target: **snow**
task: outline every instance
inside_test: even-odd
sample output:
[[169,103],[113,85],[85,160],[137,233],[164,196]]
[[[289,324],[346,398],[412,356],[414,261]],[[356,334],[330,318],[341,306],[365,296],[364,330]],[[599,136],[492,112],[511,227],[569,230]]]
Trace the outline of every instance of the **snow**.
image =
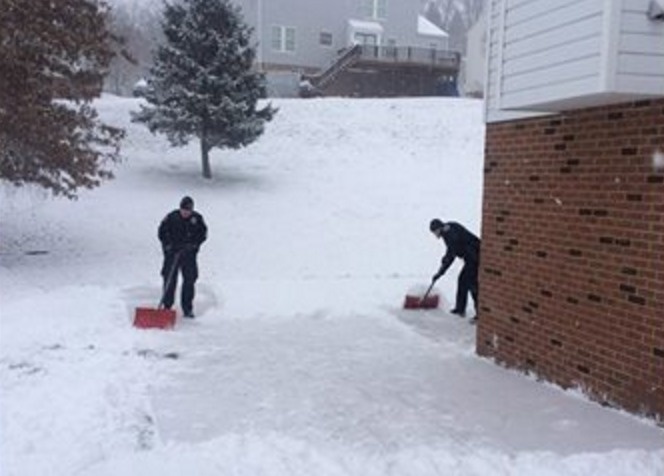
[[[444,305],[433,311],[403,311],[404,294],[421,291],[437,268],[445,248],[428,233],[428,221],[434,217],[459,221],[475,232],[480,232],[483,136],[480,101],[436,98],[376,100],[319,99],[274,101],[280,110],[260,140],[244,150],[213,152],[213,181],[202,180],[197,143],[178,150],[128,119],[140,100],[106,96],[96,104],[105,121],[128,128],[123,161],[116,169],[116,179],[74,201],[55,200],[34,189],[2,189],[0,257],[0,383],[0,472],[3,476],[228,475],[308,476],[549,475],[660,476],[664,473],[664,436],[655,423],[589,402],[579,390],[567,392],[474,355],[475,326],[447,313],[454,295],[458,263],[436,285]],[[179,318],[174,331],[140,330],[130,325],[136,306],[154,306],[159,298],[161,257],[155,231],[160,220],[186,193],[193,196],[211,231],[201,251],[194,321]]]
[[139,15],[143,12],[162,13],[164,4],[163,0],[106,0],[106,3],[112,7],[110,8],[120,8],[124,9],[128,12]]
[[664,170],[664,152],[663,152],[659,150],[655,150],[653,153],[653,167],[655,171],[659,171]]
[[348,21],[349,26],[354,30],[362,32],[375,33],[381,34],[384,30],[381,24],[374,21],[350,19]]
[[418,29],[417,27],[418,34],[437,37],[444,38],[449,37],[449,34],[434,24],[422,15],[418,15]]

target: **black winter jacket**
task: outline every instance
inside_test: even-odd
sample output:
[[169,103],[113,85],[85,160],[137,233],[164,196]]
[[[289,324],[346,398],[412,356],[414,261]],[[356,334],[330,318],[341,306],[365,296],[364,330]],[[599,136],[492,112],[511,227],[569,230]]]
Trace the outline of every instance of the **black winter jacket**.
[[161,222],[158,229],[158,237],[163,247],[164,253],[173,253],[186,249],[198,251],[199,246],[207,239],[207,227],[202,216],[194,210],[188,218],[183,218],[179,210],[174,210],[165,216]]
[[462,258],[467,265],[477,267],[479,262],[479,257],[480,239],[461,225],[455,222],[445,222],[442,231],[442,237],[447,247],[447,251],[442,260],[439,272],[440,275],[444,274],[451,265],[456,257]]

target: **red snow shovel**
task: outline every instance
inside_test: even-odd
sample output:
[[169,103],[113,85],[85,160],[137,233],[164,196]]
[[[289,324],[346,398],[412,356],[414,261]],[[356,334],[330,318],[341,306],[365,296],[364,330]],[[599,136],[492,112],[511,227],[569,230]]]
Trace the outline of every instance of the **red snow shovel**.
[[404,303],[404,309],[434,309],[438,307],[439,303],[439,294],[430,294],[435,283],[433,280],[431,284],[423,296],[411,295],[406,295]]
[[173,310],[165,308],[163,303],[167,289],[175,275],[181,252],[175,255],[173,264],[169,272],[168,278],[164,285],[161,299],[156,309],[141,307],[136,308],[135,316],[133,325],[138,328],[148,328],[171,329],[175,326],[176,312]]

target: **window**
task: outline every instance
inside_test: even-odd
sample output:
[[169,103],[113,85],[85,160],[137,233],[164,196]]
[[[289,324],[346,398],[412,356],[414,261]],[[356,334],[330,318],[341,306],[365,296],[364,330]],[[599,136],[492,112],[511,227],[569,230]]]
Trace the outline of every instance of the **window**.
[[319,42],[321,45],[328,46],[332,46],[333,41],[333,37],[332,33],[321,31],[320,33],[320,37]]
[[278,26],[272,26],[271,43],[271,44],[273,50],[278,50],[278,51],[282,49],[282,27]]
[[376,13],[375,18],[379,18],[383,19],[387,18],[387,0],[376,0],[376,7],[375,9]]
[[362,14],[366,17],[373,19],[387,19],[387,0],[361,0]]
[[376,46],[378,43],[377,38],[375,34],[371,34],[359,32],[355,32],[354,37],[355,43],[365,46]]
[[430,56],[432,61],[435,62],[437,54],[437,44],[435,43],[430,43]]
[[385,46],[384,51],[384,55],[389,58],[397,58],[397,48],[396,43],[397,45],[396,39],[392,38],[390,38],[387,42],[387,46]]
[[271,44],[273,50],[285,52],[295,52],[295,28],[276,25],[272,25]]
[[291,27],[286,27],[285,30],[285,51],[292,52],[296,51],[295,50],[295,29]]

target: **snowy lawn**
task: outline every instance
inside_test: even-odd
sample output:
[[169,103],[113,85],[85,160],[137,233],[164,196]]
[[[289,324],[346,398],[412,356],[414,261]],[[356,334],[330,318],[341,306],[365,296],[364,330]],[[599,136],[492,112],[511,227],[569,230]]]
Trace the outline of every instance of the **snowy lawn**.
[[[0,209],[0,384],[0,474],[4,476],[229,475],[303,476],[548,475],[661,476],[664,472],[664,432],[653,423],[588,402],[579,392],[565,392],[475,356],[473,325],[447,313],[454,295],[457,265],[438,283],[443,305],[435,311],[403,311],[405,293],[426,287],[445,249],[427,230],[432,217],[459,221],[479,234],[481,210],[483,134],[480,102],[457,99],[334,100],[276,100],[280,112],[259,141],[245,150],[213,152],[214,180],[201,179],[197,144],[178,150],[129,121],[129,111],[138,108],[135,100],[107,96],[97,103],[103,118],[128,129],[124,162],[116,167],[117,179],[73,202],[52,199],[35,190],[3,188]],[[199,257],[200,271],[193,322],[178,320],[175,331],[137,330],[130,325],[136,306],[154,306],[159,299],[161,254],[155,231],[160,220],[186,193],[193,196],[211,231]]]

